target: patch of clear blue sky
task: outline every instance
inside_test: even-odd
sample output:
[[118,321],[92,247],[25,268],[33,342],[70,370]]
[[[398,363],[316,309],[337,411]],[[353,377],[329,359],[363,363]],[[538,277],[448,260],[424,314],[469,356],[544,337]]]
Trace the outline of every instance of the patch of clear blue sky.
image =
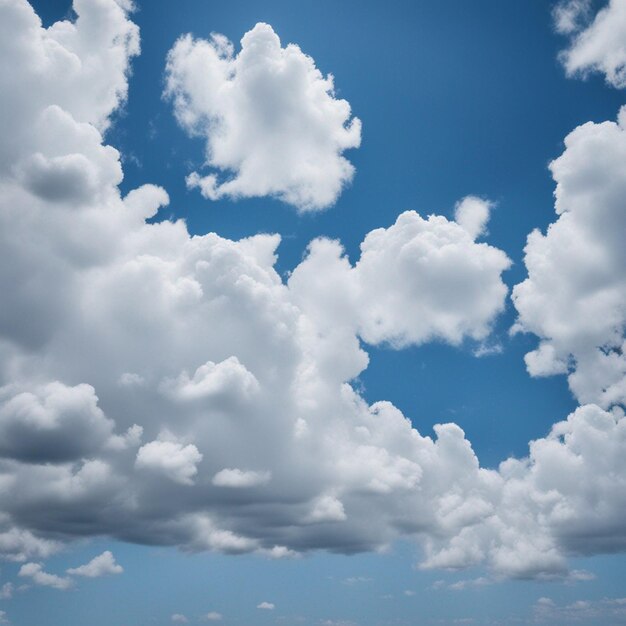
[[[515,264],[505,277],[510,287],[524,278],[523,248],[527,234],[554,221],[553,184],[546,165],[562,152],[564,136],[581,122],[614,119],[625,97],[594,78],[585,82],[566,79],[556,57],[565,41],[552,32],[549,0],[506,0],[340,0],[140,0],[134,19],[141,27],[142,55],[134,61],[128,103],[107,138],[125,157],[124,191],[149,181],[166,187],[172,202],[158,218],[184,217],[192,233],[216,232],[231,239],[263,232],[281,233],[278,268],[284,275],[299,262],[310,239],[322,235],[340,239],[354,262],[358,256],[358,244],[370,229],[390,225],[402,210],[451,215],[455,201],[469,193],[497,201],[486,240],[506,251]],[[429,590],[435,579],[455,580],[480,574],[421,573],[411,568],[417,553],[402,544],[390,556],[364,555],[350,558],[321,555],[291,563],[269,562],[249,557],[199,556],[189,558],[174,551],[114,544],[113,550],[126,569],[125,575],[105,581],[85,581],[78,592],[37,591],[36,605],[30,592],[11,601],[16,624],[110,625],[167,623],[172,611],[193,617],[213,609],[235,618],[225,624],[274,624],[277,615],[354,620],[361,625],[429,623],[429,619],[529,617],[528,608],[541,595],[570,601],[623,594],[624,561],[621,557],[592,558],[579,564],[598,573],[598,580],[569,587],[554,584],[513,582],[462,592]],[[300,216],[291,208],[271,199],[210,202],[185,189],[184,176],[203,162],[203,141],[188,139],[176,125],[169,105],[162,101],[164,58],[178,36],[189,31],[199,38],[220,31],[236,43],[258,21],[270,22],[285,44],[292,41],[313,57],[323,73],[334,73],[338,95],[347,99],[363,124],[363,146],[346,154],[357,168],[356,178],[332,209],[320,214]],[[372,362],[361,378],[367,400],[391,399],[427,435],[438,421],[455,421],[464,428],[483,465],[494,466],[509,455],[525,456],[529,439],[545,435],[552,423],[566,417],[574,405],[563,377],[533,380],[525,372],[523,355],[537,343],[532,337],[506,336],[515,316],[510,302],[494,333],[504,347],[502,354],[476,359],[470,345],[459,349],[437,344],[401,351],[368,348]],[[46,24],[69,14],[69,0],[32,0]],[[89,544],[49,562],[65,568],[99,553]],[[262,615],[253,607],[262,600],[275,601],[279,610]],[[374,580],[350,586],[339,581],[351,576]],[[402,596],[405,589],[416,590],[416,596]]]

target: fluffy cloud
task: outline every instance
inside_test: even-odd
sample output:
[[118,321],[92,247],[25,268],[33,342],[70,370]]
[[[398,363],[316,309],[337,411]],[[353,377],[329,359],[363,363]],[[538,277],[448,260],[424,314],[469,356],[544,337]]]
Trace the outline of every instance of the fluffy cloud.
[[[233,45],[222,35],[214,34],[209,41],[195,40],[189,35],[180,38],[168,55],[166,95],[173,100],[177,120],[189,134],[206,138],[206,164],[215,170],[206,176],[193,172],[187,179],[188,187],[198,187],[205,198],[272,196],[297,207],[299,211],[315,211],[328,207],[336,201],[344,186],[352,180],[355,168],[341,155],[345,149],[359,147],[361,126],[358,118],[351,118],[349,102],[335,97],[332,74],[324,77],[316,67],[314,61],[292,43],[282,49],[280,39],[268,24],[259,23],[241,39],[241,52],[235,55]],[[215,169],[230,174],[229,178],[220,178]]]
[[591,23],[587,23],[591,5],[590,0],[567,0],[556,6],[555,19],[558,31],[572,35],[571,47],[562,52],[561,59],[568,74],[585,76],[593,71],[605,74],[606,82],[618,88],[626,87],[626,3],[622,0],[609,0],[608,4],[596,14]]
[[79,576],[95,578],[107,575],[121,574],[125,570],[118,564],[117,564],[113,555],[110,551],[106,551],[95,557],[88,563],[78,567],[68,569],[67,573],[74,576]]
[[501,250],[475,240],[483,231],[489,216],[490,203],[470,196],[457,205],[456,221],[449,221],[445,217],[432,215],[425,219],[414,211],[408,211],[400,215],[392,226],[371,231],[361,245],[361,257],[352,268],[339,243],[320,238],[310,245],[308,257],[294,271],[288,281],[299,305],[327,332],[337,332],[343,328],[372,344],[386,342],[398,347],[421,344],[434,339],[440,339],[458,345],[464,338],[483,339],[489,334],[491,322],[503,308],[507,289],[501,278],[501,273],[510,266],[510,261]]
[[274,604],[269,602],[264,601],[257,605],[257,609],[268,610],[272,610],[276,609]]
[[73,583],[71,579],[58,576],[44,571],[41,563],[36,563],[33,562],[22,565],[18,574],[21,577],[29,578],[37,585],[42,586],[46,586],[61,590],[66,590],[72,587]]
[[529,236],[525,251],[528,278],[513,289],[513,300],[520,316],[516,329],[534,333],[542,340],[537,349],[525,357],[530,375],[541,376],[569,372],[570,387],[581,403],[594,402],[606,407],[626,401],[626,335],[626,256],[623,239],[626,223],[623,200],[626,194],[626,108],[622,108],[616,122],[588,123],[577,128],[565,138],[565,152],[550,165],[556,184],[556,210],[558,217],[545,234],[535,231]]
[[[351,383],[367,366],[366,344],[416,345],[435,339],[455,344],[484,340],[507,295],[501,276],[510,263],[504,253],[482,241],[491,205],[471,196],[457,206],[454,220],[407,211],[392,225],[367,234],[355,265],[344,256],[340,243],[322,239],[312,242],[308,255],[285,282],[274,268],[280,237],[268,233],[232,242],[213,233],[190,237],[183,221],[146,223],[169,198],[163,189],[148,184],[121,197],[119,153],[104,145],[99,130],[123,97],[134,26],[115,0],[78,3],[80,20],[44,29],[25,0],[11,0],[0,5],[0,23],[15,20],[5,34],[11,55],[0,57],[0,88],[18,68],[27,82],[37,80],[40,55],[73,68],[74,60],[105,59],[125,41],[125,61],[110,65],[109,79],[114,99],[98,99],[91,114],[41,88],[21,110],[11,109],[16,134],[35,127],[42,132],[2,144],[10,158],[0,166],[0,284],[4,297],[0,315],[0,425],[4,448],[0,462],[0,555],[25,562],[24,576],[64,585],[37,563],[60,547],[60,537],[109,536],[122,540],[237,553],[253,551],[278,558],[320,548],[345,553],[381,548],[403,535],[424,544],[424,567],[461,567],[484,563],[500,574],[522,577],[567,575],[566,554],[624,550],[624,416],[593,405],[583,407],[531,445],[528,459],[506,461],[498,470],[482,469],[462,430],[454,424],[435,425],[434,437],[423,435],[389,402],[367,403]],[[584,126],[576,138],[597,134],[603,174],[619,153],[620,124]],[[570,353],[545,330],[542,362],[570,361]],[[94,37],[84,17],[95,9],[106,27],[99,37],[100,54],[88,47]],[[44,43],[61,31],[85,38],[86,50]],[[566,157],[554,169],[560,202],[569,205],[567,176]],[[621,193],[618,182],[602,187],[607,217]],[[601,232],[616,241],[621,231],[614,220]],[[520,312],[520,324],[537,333],[531,313]],[[606,348],[606,316],[597,316],[598,334]],[[240,63],[217,38],[211,46],[224,46],[224,62]],[[76,85],[66,83],[66,90],[88,90],[77,72]],[[294,55],[299,69],[302,53],[289,47],[280,54]],[[623,260],[623,249],[615,244],[610,253]],[[586,151],[581,167],[595,167]],[[255,36],[273,36],[263,26]],[[522,287],[515,298],[522,311]],[[586,215],[583,193],[579,214]]]
[[175,482],[185,485],[193,485],[193,478],[197,473],[197,464],[202,460],[203,456],[193,444],[184,445],[175,441],[161,440],[156,440],[142,446],[137,452],[136,467],[165,476]]

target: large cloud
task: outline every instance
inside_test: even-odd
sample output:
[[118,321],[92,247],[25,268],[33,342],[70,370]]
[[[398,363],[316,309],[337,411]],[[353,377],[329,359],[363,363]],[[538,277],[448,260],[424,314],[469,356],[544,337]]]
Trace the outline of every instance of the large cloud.
[[557,30],[572,35],[570,47],[561,53],[561,59],[568,74],[585,76],[592,72],[600,72],[604,74],[607,82],[617,88],[626,87],[626,2],[622,0],[611,0],[588,22],[591,6],[590,0],[565,0],[557,5],[555,13]]
[[556,209],[558,217],[545,234],[535,231],[528,238],[525,260],[529,277],[514,288],[513,299],[519,314],[518,328],[538,335],[541,339],[540,347],[527,355],[526,361],[530,374],[538,376],[570,372],[569,380],[572,390],[581,402],[596,402],[603,406],[626,402],[626,250],[624,243],[626,222],[626,108],[622,108],[617,122],[587,123],[574,130],[565,140],[566,151],[550,165],[556,184]]
[[[31,126],[43,131],[4,145],[9,157],[0,169],[0,287],[5,295],[0,320],[1,427],[6,436],[0,467],[0,550],[5,557],[28,562],[22,574],[42,583],[53,581],[39,563],[68,539],[101,534],[132,541],[238,553],[253,550],[276,558],[318,548],[346,552],[378,548],[403,535],[423,540],[426,567],[461,567],[480,562],[511,576],[564,575],[566,554],[622,549],[624,417],[586,406],[532,445],[529,459],[507,461],[498,471],[482,469],[461,429],[453,424],[435,426],[435,439],[419,434],[404,415],[388,401],[368,405],[350,383],[368,364],[362,341],[402,346],[436,339],[456,344],[484,339],[507,294],[500,275],[510,262],[502,252],[476,239],[484,232],[490,205],[473,197],[458,205],[454,220],[406,212],[392,225],[366,236],[360,259],[352,267],[338,243],[319,239],[285,284],[274,268],[279,236],[266,234],[231,242],[214,234],[190,237],[184,222],[145,223],[169,199],[163,189],[146,185],[121,198],[119,154],[103,144],[99,132],[125,92],[128,59],[137,50],[136,31],[115,0],[95,0],[78,4],[81,20],[45,30],[24,0],[10,0],[0,5],[0,17],[15,20],[4,36],[12,56],[0,58],[3,81],[14,72],[34,82],[42,56],[85,64],[134,37],[117,66],[107,110],[98,98],[92,116],[43,90],[15,118],[16,134]],[[89,38],[90,30],[81,19],[95,9],[112,20],[100,54],[42,43],[59,31]],[[84,82],[65,86],[78,91],[87,103]],[[1,83],[0,98],[11,91]]]
[[241,52],[235,55],[233,46],[224,36],[214,34],[210,41],[193,39],[190,35],[180,38],[168,55],[166,95],[173,100],[176,117],[186,132],[207,138],[207,165],[232,175],[221,182],[216,172],[203,176],[194,171],[187,179],[189,187],[199,187],[204,196],[213,200],[223,197],[273,196],[295,206],[301,211],[316,211],[332,205],[354,174],[354,167],[341,155],[345,149],[359,147],[361,126],[358,118],[351,118],[350,106],[346,100],[335,98],[332,74],[324,77],[316,67],[312,58],[306,55],[294,43],[282,48],[280,40],[268,24],[259,23],[241,39]]

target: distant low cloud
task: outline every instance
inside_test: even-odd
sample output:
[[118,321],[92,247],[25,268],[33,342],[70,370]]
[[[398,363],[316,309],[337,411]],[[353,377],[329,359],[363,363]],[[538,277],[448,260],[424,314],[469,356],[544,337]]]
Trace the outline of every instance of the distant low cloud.
[[270,25],[259,23],[241,39],[241,52],[235,54],[233,45],[223,35],[213,34],[210,40],[195,40],[189,35],[180,38],[168,55],[166,75],[166,97],[173,99],[176,119],[189,134],[206,138],[206,162],[214,171],[206,175],[193,172],[187,179],[188,187],[198,187],[205,197],[212,199],[272,196],[293,205],[301,212],[321,210],[335,203],[344,186],[352,180],[355,169],[342,154],[346,149],[359,147],[362,127],[358,118],[352,118],[349,102],[335,97],[332,74],[324,77],[316,67],[312,58],[303,53],[297,45],[290,44],[284,48]]
[[266,610],[272,610],[276,609],[274,604],[269,602],[264,601],[257,605],[257,609]]
[[592,619],[594,623],[621,623],[626,617],[626,597],[610,598],[606,597],[599,600],[578,600],[565,604],[560,604],[547,597],[542,597],[537,600],[533,607],[533,619],[535,623],[571,623],[586,622]]

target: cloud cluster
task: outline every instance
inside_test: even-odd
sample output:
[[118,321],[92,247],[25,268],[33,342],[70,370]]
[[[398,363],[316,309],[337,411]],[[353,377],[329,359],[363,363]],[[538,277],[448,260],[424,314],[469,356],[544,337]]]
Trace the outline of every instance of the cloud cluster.
[[[8,110],[14,119],[6,128],[41,130],[4,147],[9,157],[0,170],[0,287],[5,295],[0,315],[0,496],[4,508],[0,522],[0,552],[7,558],[26,562],[22,576],[60,585],[39,563],[68,539],[106,535],[123,540],[235,553],[255,551],[277,558],[319,548],[347,553],[383,547],[401,536],[413,537],[424,544],[424,567],[459,568],[484,562],[500,574],[519,577],[567,575],[566,555],[626,548],[623,520],[625,416],[592,405],[581,408],[531,445],[528,459],[505,461],[498,470],[482,469],[462,430],[454,424],[435,425],[435,438],[420,434],[397,408],[385,401],[368,405],[351,382],[367,367],[366,344],[417,345],[434,339],[454,344],[484,340],[507,295],[500,275],[511,263],[503,252],[482,241],[491,204],[469,196],[457,206],[454,220],[406,212],[393,225],[368,233],[353,266],[338,243],[323,238],[312,242],[308,254],[285,283],[274,267],[280,237],[266,233],[234,242],[213,234],[190,236],[183,221],[146,223],[169,198],[163,189],[148,184],[121,197],[119,153],[103,144],[99,130],[123,99],[129,59],[137,50],[136,30],[116,0],[94,0],[76,3],[79,20],[45,29],[25,0],[11,0],[0,5],[0,23],[13,22],[5,37],[13,56],[0,58],[0,98],[12,98],[7,77],[18,69],[26,84],[36,80],[41,63],[56,62],[79,68],[124,48],[126,58],[108,69],[108,110],[98,97],[91,115],[42,88],[26,108]],[[344,128],[348,105],[336,103],[309,61],[295,46],[282,51],[269,27],[257,27],[245,41],[265,72],[266,53],[289,59],[297,78],[303,70],[324,103],[341,111],[339,127]],[[228,67],[241,61],[219,37],[209,45],[183,40],[175,51],[211,48]],[[118,564],[105,553],[73,574],[117,573]],[[100,52],[70,48],[70,34],[104,49]],[[89,98],[79,70],[76,84],[65,84],[86,102]],[[94,39],[88,24],[97,16],[103,31]],[[271,88],[279,100],[291,86],[279,82]],[[599,127],[613,139],[622,126],[609,124]],[[302,141],[306,153],[310,137],[294,134],[289,141]],[[519,314],[526,328],[537,333],[528,315]],[[575,150],[571,137],[562,165]],[[596,126],[576,131],[585,138]],[[606,187],[607,200],[620,190]],[[177,55],[170,55],[170,80]],[[614,222],[606,235],[618,237]]]
[[[233,44],[222,35],[213,34],[210,40],[195,40],[189,35],[180,38],[168,54],[165,95],[173,101],[176,119],[188,134],[206,138],[206,163],[214,172],[204,176],[194,171],[187,179],[188,187],[199,187],[203,196],[209,199],[272,196],[297,207],[299,211],[316,211],[334,204],[345,185],[353,179],[354,168],[342,154],[346,149],[359,147],[362,127],[358,118],[352,118],[349,102],[335,97],[333,75],[324,77],[316,67],[312,58],[303,53],[297,45],[290,44],[283,48],[277,35],[268,24],[260,23],[242,37],[240,53],[235,54]],[[214,171],[226,172],[225,179]]]
[[519,314],[517,329],[533,333],[542,339],[538,348],[525,357],[530,375],[541,376],[569,372],[570,387],[581,403],[595,402],[604,407],[626,402],[626,251],[623,234],[626,230],[626,212],[623,207],[626,194],[626,108],[621,109],[617,122],[588,123],[576,128],[565,140],[565,152],[550,165],[556,184],[556,210],[558,217],[545,234],[535,231],[529,236],[525,251],[528,278],[513,289],[513,300]]
[[592,620],[596,623],[622,623],[626,617],[626,598],[605,598],[593,601],[583,600],[577,600],[566,605],[558,604],[550,598],[541,596],[533,606],[533,621],[537,623],[574,623]]
[[617,88],[626,88],[626,2],[622,0],[610,0],[589,23],[591,0],[564,0],[555,8],[555,21],[557,30],[571,36],[571,45],[561,53],[561,60],[568,74],[585,76],[593,72],[603,73],[607,83]]

